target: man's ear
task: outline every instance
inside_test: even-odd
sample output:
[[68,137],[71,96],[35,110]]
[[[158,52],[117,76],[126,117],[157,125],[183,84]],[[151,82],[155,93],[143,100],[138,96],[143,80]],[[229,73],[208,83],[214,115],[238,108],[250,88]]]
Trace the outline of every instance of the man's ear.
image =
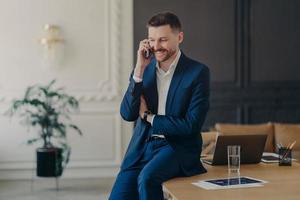
[[184,33],[183,32],[179,32],[178,36],[179,42],[180,43],[182,43],[184,38]]

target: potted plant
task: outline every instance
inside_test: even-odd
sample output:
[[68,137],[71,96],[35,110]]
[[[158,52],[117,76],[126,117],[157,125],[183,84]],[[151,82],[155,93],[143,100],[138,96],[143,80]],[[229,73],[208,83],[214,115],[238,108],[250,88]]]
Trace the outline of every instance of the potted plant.
[[19,115],[22,123],[30,127],[34,127],[37,131],[38,134],[34,137],[27,140],[27,144],[32,144],[42,142],[43,146],[36,149],[37,159],[37,176],[46,177],[57,177],[61,175],[69,160],[71,149],[67,142],[66,134],[69,128],[73,129],[81,135],[82,135],[82,131],[75,125],[71,123],[70,115],[79,108],[79,102],[74,97],[67,94],[62,87],[56,89],[52,86],[57,82],[53,79],[47,86],[39,85],[35,85],[27,88],[24,97],[13,101],[8,113],[10,116]]

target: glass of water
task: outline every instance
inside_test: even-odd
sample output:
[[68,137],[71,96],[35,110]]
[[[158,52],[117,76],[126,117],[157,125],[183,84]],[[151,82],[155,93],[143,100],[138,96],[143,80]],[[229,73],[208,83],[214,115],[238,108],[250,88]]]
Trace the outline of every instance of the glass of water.
[[229,145],[231,146],[227,146],[228,165],[228,171],[231,176],[239,176],[240,174],[240,146],[238,145]]

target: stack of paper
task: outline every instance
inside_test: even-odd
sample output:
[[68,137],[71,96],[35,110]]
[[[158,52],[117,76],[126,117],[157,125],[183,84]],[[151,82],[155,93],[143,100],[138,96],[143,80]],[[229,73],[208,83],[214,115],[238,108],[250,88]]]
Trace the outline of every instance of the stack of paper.
[[279,160],[279,155],[275,153],[264,152],[262,156],[261,161],[267,163],[275,163],[277,162],[278,164]]
[[[275,153],[265,152],[264,152],[262,156],[261,161],[265,163],[278,163],[279,161],[279,155]],[[298,159],[292,159],[292,161],[296,161]]]

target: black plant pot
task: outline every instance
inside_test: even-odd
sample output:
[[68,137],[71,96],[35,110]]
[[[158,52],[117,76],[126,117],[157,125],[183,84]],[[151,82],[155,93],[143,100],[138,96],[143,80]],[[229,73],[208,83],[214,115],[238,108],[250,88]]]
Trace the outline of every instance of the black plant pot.
[[53,147],[43,147],[36,149],[37,161],[37,170],[36,172],[38,177],[57,177],[61,176],[63,171],[62,164],[62,149]]

